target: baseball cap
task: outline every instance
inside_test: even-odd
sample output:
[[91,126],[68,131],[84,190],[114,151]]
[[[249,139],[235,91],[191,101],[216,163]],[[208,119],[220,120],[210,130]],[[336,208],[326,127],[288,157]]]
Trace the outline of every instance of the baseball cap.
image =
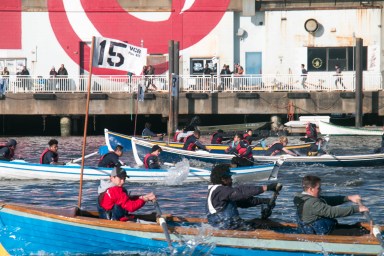
[[123,179],[125,178],[129,178],[129,177],[126,172],[125,170],[124,170],[120,167],[114,167],[111,173],[111,174],[112,177],[116,176]]

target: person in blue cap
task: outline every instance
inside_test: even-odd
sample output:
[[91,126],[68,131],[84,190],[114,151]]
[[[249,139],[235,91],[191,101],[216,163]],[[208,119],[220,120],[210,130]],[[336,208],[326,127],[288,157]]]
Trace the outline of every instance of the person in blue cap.
[[268,198],[259,198],[254,196],[264,193],[266,191],[276,191],[279,183],[272,183],[268,185],[259,186],[249,185],[240,185],[236,187],[232,187],[232,173],[228,165],[224,164],[218,164],[212,169],[210,177],[211,183],[208,188],[207,205],[207,215],[208,223],[212,226],[220,229],[233,230],[253,230],[259,227],[258,224],[248,221],[243,220],[240,216],[238,211],[238,207],[243,208],[248,208],[263,204],[268,204],[271,200]]

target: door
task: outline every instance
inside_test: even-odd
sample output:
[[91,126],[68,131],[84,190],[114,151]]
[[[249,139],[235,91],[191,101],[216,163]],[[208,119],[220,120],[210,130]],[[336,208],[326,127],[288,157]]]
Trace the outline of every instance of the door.
[[245,73],[249,75],[254,74],[261,74],[262,72],[262,53],[260,52],[246,52]]

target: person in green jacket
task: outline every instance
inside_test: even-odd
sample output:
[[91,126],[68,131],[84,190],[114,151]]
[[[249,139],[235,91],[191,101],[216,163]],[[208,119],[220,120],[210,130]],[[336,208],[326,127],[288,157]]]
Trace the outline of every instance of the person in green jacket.
[[302,182],[303,192],[296,194],[293,201],[297,209],[297,219],[299,231],[306,234],[331,235],[360,235],[369,234],[369,231],[364,228],[358,223],[353,225],[339,224],[335,218],[349,216],[355,213],[369,211],[369,209],[362,205],[338,206],[349,201],[357,203],[362,199],[359,195],[339,196],[320,196],[321,190],[321,179],[316,176],[308,175],[302,178]]

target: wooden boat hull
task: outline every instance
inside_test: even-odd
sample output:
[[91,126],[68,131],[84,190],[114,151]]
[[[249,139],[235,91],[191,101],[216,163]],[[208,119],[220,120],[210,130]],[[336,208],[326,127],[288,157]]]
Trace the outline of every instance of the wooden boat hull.
[[380,136],[384,133],[384,129],[373,129],[363,128],[349,127],[341,126],[333,124],[320,121],[319,124],[319,129],[320,133],[325,135],[356,136]]
[[[124,151],[128,151],[132,150],[132,144],[131,142],[132,136],[130,136],[110,131],[108,129],[104,129],[106,145],[110,144],[110,149],[116,148],[114,146],[121,145],[124,147]],[[148,141],[154,144],[156,144],[162,147],[167,145],[168,147],[181,149],[183,148],[183,143],[171,142],[168,144],[167,142],[158,140],[147,140],[140,138],[135,137],[135,139]],[[225,149],[229,148],[229,144],[220,144],[222,145],[214,144],[205,145],[210,149],[211,149],[211,153],[225,154]],[[300,154],[305,154],[310,146],[310,143],[303,144],[299,144],[295,145],[287,146],[287,148],[296,152]],[[265,149],[260,146],[254,146],[253,149],[253,155],[265,155]]]
[[[340,167],[350,167],[371,166],[384,165],[384,154],[367,154],[363,155],[347,155],[337,156],[333,155],[311,156],[292,156],[288,155],[268,156],[254,156],[254,159],[259,162],[275,162],[283,159],[283,166],[291,165],[289,166],[308,165],[320,165]],[[208,163],[229,163],[234,155],[209,153],[205,151],[189,151],[166,147],[162,147],[163,150],[161,154],[162,161],[179,161],[184,158],[194,161],[198,161]],[[153,144],[149,142],[141,140],[132,139],[132,143],[137,147],[138,156],[142,157],[149,151]]]
[[[50,208],[14,205],[3,203],[0,212],[2,243],[10,255],[32,255],[44,253],[57,255],[84,254],[143,253],[163,254],[167,252],[167,243],[161,228],[157,223],[145,224],[104,220],[99,219],[94,215],[73,209]],[[183,250],[186,241],[196,241],[198,236],[204,235],[207,244],[198,244],[195,253],[190,255],[199,255],[208,247],[213,249],[209,252],[213,255],[298,255],[314,255],[318,254],[337,255],[377,255],[382,248],[372,234],[360,237],[346,236],[322,236],[297,234],[294,224],[281,224],[276,222],[264,221],[267,229],[259,229],[255,231],[236,231],[211,229],[206,224],[203,229],[201,225],[207,221],[203,219],[196,219],[168,217],[167,221],[170,235],[175,250]]]

